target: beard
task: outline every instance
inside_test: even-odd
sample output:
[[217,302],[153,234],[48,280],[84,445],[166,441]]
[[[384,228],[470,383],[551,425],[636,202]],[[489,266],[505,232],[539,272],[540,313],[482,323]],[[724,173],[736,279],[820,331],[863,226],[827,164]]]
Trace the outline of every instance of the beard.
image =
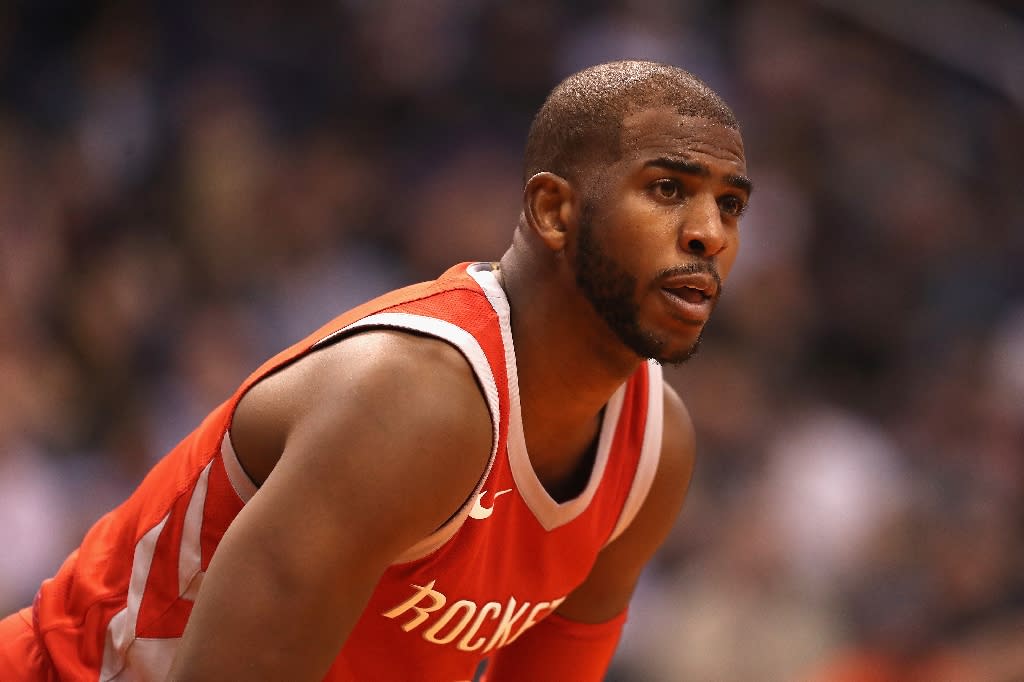
[[[639,318],[640,312],[636,299],[638,279],[628,272],[600,246],[594,234],[593,205],[587,202],[583,207],[579,228],[575,264],[577,285],[599,315],[622,343],[641,358],[654,360],[662,364],[679,365],[696,355],[703,335],[703,329],[690,347],[671,351],[669,341],[641,325]],[[662,276],[687,272],[710,272],[720,282],[716,269],[708,263],[696,263],[683,268],[674,268],[659,274]]]

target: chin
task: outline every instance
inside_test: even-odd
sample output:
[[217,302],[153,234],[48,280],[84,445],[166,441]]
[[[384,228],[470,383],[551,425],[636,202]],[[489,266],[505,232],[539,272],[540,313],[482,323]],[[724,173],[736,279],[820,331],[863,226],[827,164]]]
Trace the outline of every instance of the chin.
[[674,335],[672,343],[659,343],[657,352],[648,354],[648,358],[665,365],[679,365],[692,358],[698,351],[701,343],[703,328],[702,326],[693,336],[684,340]]

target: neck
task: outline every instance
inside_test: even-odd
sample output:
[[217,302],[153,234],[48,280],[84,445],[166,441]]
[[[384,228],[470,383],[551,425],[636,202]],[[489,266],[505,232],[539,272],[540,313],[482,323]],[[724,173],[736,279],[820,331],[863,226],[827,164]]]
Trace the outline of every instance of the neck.
[[578,289],[569,268],[562,262],[547,262],[519,253],[513,248],[506,253],[500,264],[500,278],[511,308],[511,327],[515,345],[524,427],[532,459],[536,450],[530,446],[556,442],[560,433],[577,434],[578,439],[597,428],[599,413],[616,389],[632,375],[642,360],[622,344]]

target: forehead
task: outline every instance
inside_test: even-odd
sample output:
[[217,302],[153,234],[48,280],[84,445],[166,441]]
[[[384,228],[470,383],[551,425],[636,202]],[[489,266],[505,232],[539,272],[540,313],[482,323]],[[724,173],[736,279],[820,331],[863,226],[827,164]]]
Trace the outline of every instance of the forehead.
[[742,138],[739,131],[703,117],[684,116],[668,106],[641,110],[627,115],[623,118],[620,142],[620,160],[630,165],[654,158],[669,157],[700,158],[704,161],[723,165],[723,169],[731,173],[745,174],[746,166]]

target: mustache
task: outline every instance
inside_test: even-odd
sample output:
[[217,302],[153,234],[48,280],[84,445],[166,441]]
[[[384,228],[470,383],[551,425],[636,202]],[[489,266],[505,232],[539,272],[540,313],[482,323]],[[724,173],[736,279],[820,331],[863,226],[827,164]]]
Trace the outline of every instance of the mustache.
[[656,279],[661,279],[673,276],[696,274],[706,274],[711,276],[715,280],[719,297],[722,292],[722,281],[716,265],[712,261],[706,260],[701,260],[679,265],[664,269],[659,272]]

